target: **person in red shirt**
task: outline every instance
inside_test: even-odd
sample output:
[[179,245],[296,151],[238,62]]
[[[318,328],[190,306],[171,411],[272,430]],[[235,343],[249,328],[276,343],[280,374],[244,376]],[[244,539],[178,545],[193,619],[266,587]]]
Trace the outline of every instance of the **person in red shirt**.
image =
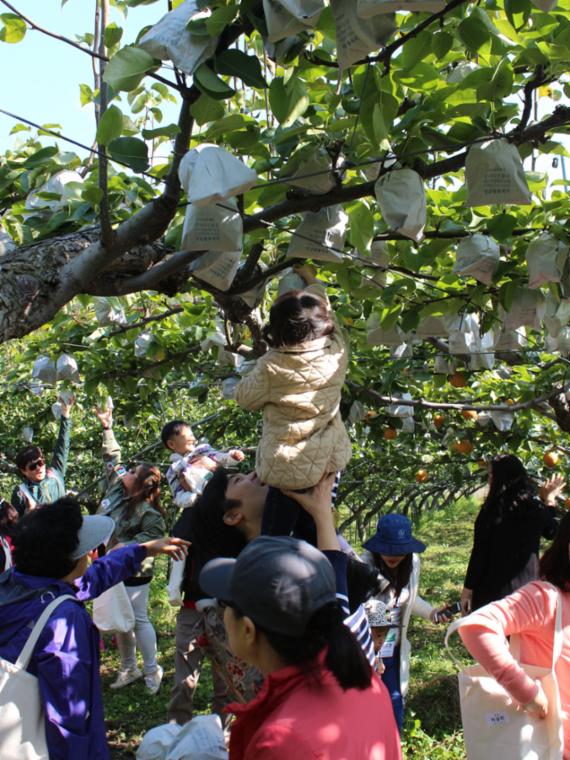
[[345,616],[338,592],[339,577],[335,570],[336,558],[341,554],[330,507],[331,478],[326,478],[309,494],[288,493],[316,520],[318,548],[290,537],[261,536],[251,541],[236,559],[219,558],[206,563],[200,575],[200,586],[224,606],[224,621],[231,649],[235,655],[260,671],[266,679],[259,693],[250,703],[230,705],[229,709],[237,716],[231,728],[229,760],[290,760],[294,757],[327,760],[401,760],[400,742],[388,692],[371,667],[354,635],[344,621]]

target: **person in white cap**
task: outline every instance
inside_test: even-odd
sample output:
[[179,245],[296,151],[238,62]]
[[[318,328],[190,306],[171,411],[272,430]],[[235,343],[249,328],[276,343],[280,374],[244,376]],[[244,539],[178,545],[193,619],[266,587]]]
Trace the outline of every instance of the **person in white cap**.
[[[136,572],[146,557],[162,554],[183,558],[188,542],[175,538],[163,538],[141,544],[135,543],[113,551],[89,565],[89,554],[108,540],[114,529],[114,520],[104,515],[82,517],[80,505],[69,497],[28,512],[18,523],[14,535],[14,568],[0,576],[0,657],[12,663],[16,662],[35,623],[52,600],[63,595],[75,596],[60,603],[48,618],[32,654],[28,671],[37,678],[45,716],[45,733],[49,757],[61,759],[103,760],[108,757],[99,671],[99,634],[83,604]],[[0,734],[0,758],[2,754],[2,738]]]

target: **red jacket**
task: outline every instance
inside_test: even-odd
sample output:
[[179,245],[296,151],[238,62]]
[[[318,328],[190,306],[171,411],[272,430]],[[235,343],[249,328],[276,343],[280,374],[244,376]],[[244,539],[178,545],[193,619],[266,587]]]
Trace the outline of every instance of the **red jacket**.
[[342,690],[332,673],[324,666],[324,650],[311,667],[290,666],[274,672],[267,677],[258,696],[247,704],[231,704],[228,709],[237,716],[232,726],[230,740],[230,760],[291,760],[295,758],[306,760],[401,760],[400,741],[388,692],[380,680],[373,674],[370,688],[362,691],[356,689]]

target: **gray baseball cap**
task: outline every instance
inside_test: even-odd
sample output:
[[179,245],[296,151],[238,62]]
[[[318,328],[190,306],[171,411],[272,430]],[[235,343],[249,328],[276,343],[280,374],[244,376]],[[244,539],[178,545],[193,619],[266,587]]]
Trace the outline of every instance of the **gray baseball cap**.
[[336,600],[336,587],[334,571],[328,559],[317,549],[306,542],[288,537],[261,536],[250,542],[237,559],[217,558],[207,563],[200,573],[199,582],[202,589],[210,595],[235,607],[259,626],[271,632],[297,637],[302,636],[312,615],[323,606]]
[[78,559],[99,546],[108,542],[115,528],[115,522],[112,518],[102,515],[83,516],[82,524],[78,534],[79,543],[69,558],[73,560]]

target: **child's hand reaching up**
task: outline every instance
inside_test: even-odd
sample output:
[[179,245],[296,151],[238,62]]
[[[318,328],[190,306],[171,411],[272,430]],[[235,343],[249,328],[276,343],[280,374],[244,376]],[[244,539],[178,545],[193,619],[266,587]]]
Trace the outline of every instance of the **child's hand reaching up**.
[[240,462],[244,460],[245,456],[243,452],[241,450],[237,449],[233,449],[228,451],[229,456],[236,461]]

